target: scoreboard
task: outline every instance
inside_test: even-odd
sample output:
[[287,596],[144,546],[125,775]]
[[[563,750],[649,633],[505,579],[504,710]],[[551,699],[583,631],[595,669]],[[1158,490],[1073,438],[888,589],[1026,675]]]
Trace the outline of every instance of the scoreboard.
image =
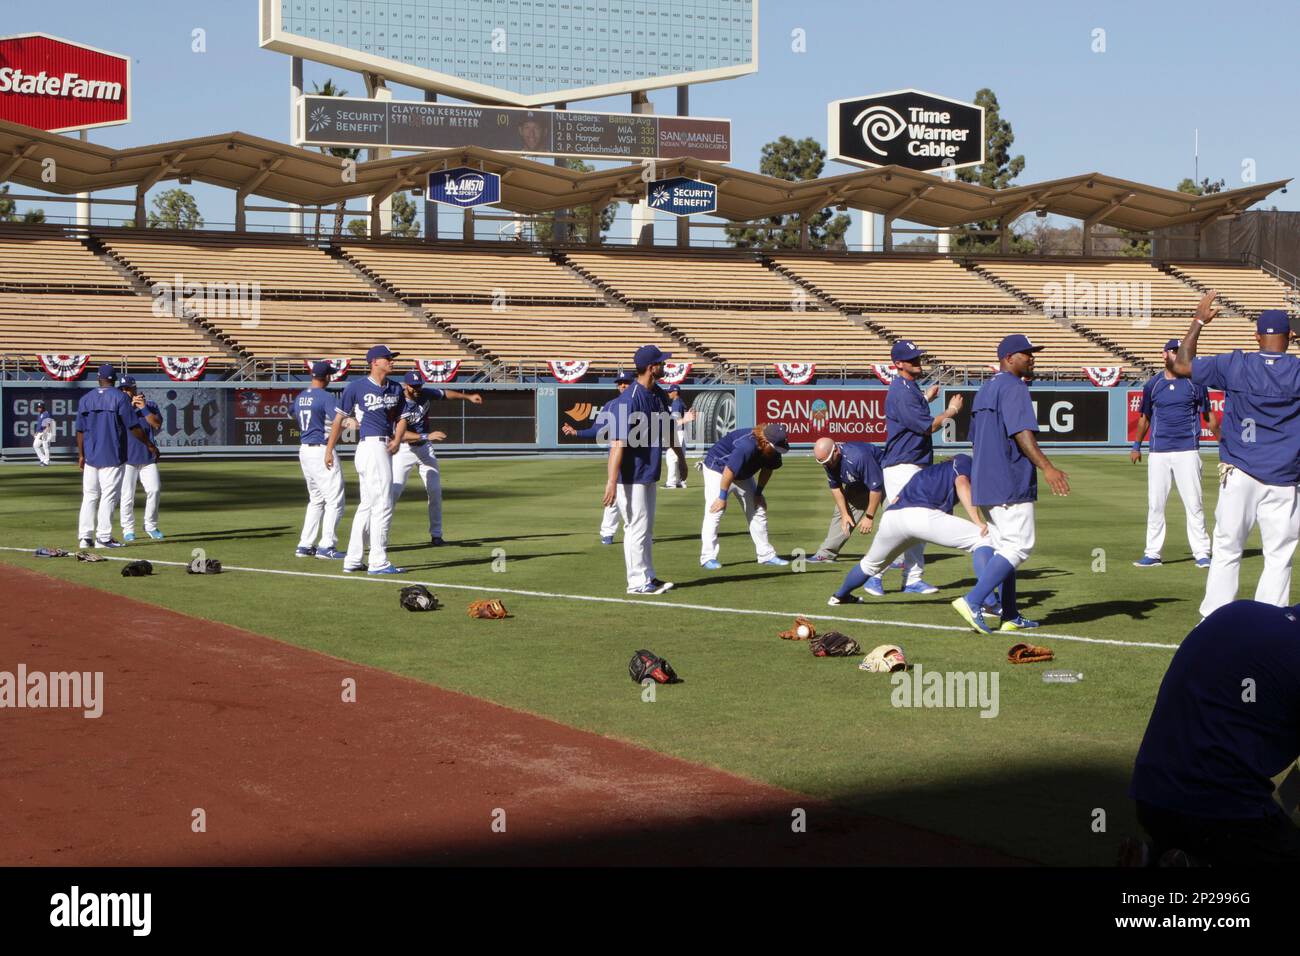
[[276,447],[297,444],[300,440],[299,426],[290,416],[293,399],[302,388],[242,388],[235,390],[232,422],[228,444],[249,447]]

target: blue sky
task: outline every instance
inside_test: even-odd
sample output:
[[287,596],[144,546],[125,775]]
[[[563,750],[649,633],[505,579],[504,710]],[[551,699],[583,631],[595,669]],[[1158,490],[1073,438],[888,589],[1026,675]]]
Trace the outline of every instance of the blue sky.
[[[1253,158],[1258,182],[1293,177],[1300,169],[1300,131],[1296,118],[1300,76],[1300,2],[1280,0],[1117,2],[883,3],[842,0],[762,0],[760,69],[757,75],[693,88],[693,114],[733,119],[735,166],[755,170],[762,144],[780,135],[825,137],[827,101],[910,86],[968,100],[983,85],[995,90],[1027,163],[1019,184],[1093,171],[1171,187],[1193,170],[1193,129],[1200,128],[1200,174],[1241,186],[1242,162]],[[95,142],[124,146],[237,130],[281,140],[287,137],[289,59],[257,48],[257,0],[63,0],[49,5],[6,3],[2,33],[42,31],[130,55],[134,60],[134,121],[127,126],[91,131]],[[194,184],[204,215],[213,222],[231,222],[234,202],[226,191]],[[357,95],[365,90],[359,75],[308,63],[307,87],[330,76]],[[627,111],[626,97],[583,103],[583,109]],[[1268,200],[1282,209],[1300,209],[1300,188]],[[675,111],[674,93],[670,89],[651,94],[659,113]],[[191,52],[191,30],[206,29],[207,53]],[[806,30],[807,53],[792,52],[791,32]],[[1105,30],[1106,52],[1093,52],[1093,30]],[[414,90],[396,86],[397,97],[420,98]],[[827,172],[848,171],[832,163]]]

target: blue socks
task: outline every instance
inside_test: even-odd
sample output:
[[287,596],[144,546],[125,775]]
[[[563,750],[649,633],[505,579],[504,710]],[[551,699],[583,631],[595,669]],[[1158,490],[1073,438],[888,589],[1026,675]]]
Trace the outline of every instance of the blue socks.
[[839,590],[834,596],[842,599],[849,596],[854,591],[864,585],[868,579],[868,575],[861,569],[860,565],[855,565],[847,574]]
[[[993,554],[987,561],[983,570],[979,574],[976,585],[966,596],[967,603],[974,610],[978,611],[997,587],[1004,584],[1014,573],[1014,568],[1007,560],[999,555]],[[1004,614],[1006,594],[1004,590]]]

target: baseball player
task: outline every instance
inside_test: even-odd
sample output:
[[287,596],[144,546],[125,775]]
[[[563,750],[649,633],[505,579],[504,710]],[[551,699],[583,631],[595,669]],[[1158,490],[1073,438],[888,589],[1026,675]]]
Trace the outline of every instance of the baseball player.
[[1174,339],[1167,342],[1164,349],[1165,371],[1154,376],[1144,385],[1137,434],[1129,457],[1134,464],[1140,463],[1142,442],[1150,426],[1150,452],[1148,458],[1148,517],[1145,553],[1134,565],[1143,568],[1161,566],[1161,551],[1166,533],[1165,508],[1172,482],[1176,485],[1185,509],[1188,541],[1198,568],[1210,568],[1210,540],[1205,527],[1202,500],[1202,461],[1199,451],[1202,418],[1217,441],[1220,432],[1218,420],[1210,408],[1208,391],[1188,379],[1177,376],[1172,370],[1180,342]]
[[331,362],[321,360],[312,365],[312,385],[294,397],[290,413],[300,431],[299,463],[307,486],[309,500],[299,544],[295,552],[296,557],[314,557],[326,560],[341,560],[346,555],[337,549],[337,529],[345,506],[345,486],[341,468],[326,467],[327,429],[331,429],[338,410],[334,397],[327,389],[334,370]]
[[[598,411],[591,426],[581,431],[566,423],[561,426],[564,434],[586,440],[608,438],[610,423],[610,412],[617,398]],[[612,545],[618,529],[620,517],[617,504],[611,504],[603,508],[599,532],[601,545]],[[618,374],[615,384],[620,397],[624,394],[629,386],[636,378],[632,372],[623,371]]]
[[[892,500],[920,469],[933,463],[932,434],[942,428],[944,422],[955,417],[962,406],[962,396],[954,396],[945,411],[936,417],[931,415],[929,404],[939,393],[937,385],[922,393],[916,380],[923,374],[922,361],[926,354],[913,341],[901,340],[891,346],[891,359],[898,370],[888,389],[885,406],[887,437],[882,461],[886,499]],[[917,544],[903,555],[904,592],[931,595],[939,590],[923,580],[924,564],[923,545]]]
[[156,451],[151,454],[150,445],[162,426],[162,415],[158,405],[139,393],[135,377],[127,375],[121,381],[118,388],[126,394],[139,419],[139,425],[148,438],[150,444],[133,437],[128,440],[128,454],[122,477],[119,518],[125,544],[135,541],[135,492],[137,481],[143,486],[146,498],[143,526],[146,533],[154,540],[163,540],[164,536],[158,526],[161,483]]
[[388,381],[396,354],[383,344],[367,351],[368,377],[347,384],[336,412],[324,456],[325,469],[336,468],[334,450],[340,439],[344,418],[357,421],[358,441],[354,462],[359,481],[359,504],[354,516],[343,572],[361,571],[367,546],[369,550],[368,574],[388,575],[405,573],[405,569],[391,565],[387,555],[387,544],[392,512],[392,459],[405,435],[407,424],[401,417],[403,394],[399,385]]
[[[966,454],[959,454],[950,460],[928,466],[917,473],[905,486],[884,514],[868,552],[846,576],[840,588],[827,602],[831,605],[864,603],[854,592],[859,587],[876,596],[884,596],[879,577],[898,554],[922,541],[969,552],[976,557],[977,574],[993,555],[992,538],[987,524],[973,503],[971,491],[972,457]],[[955,516],[952,511],[959,500],[970,517],[969,521]],[[1012,615],[1019,617],[1015,608],[1014,585],[1006,587]],[[874,504],[868,507],[865,518],[873,518],[880,501],[880,496],[873,496]],[[870,533],[871,525],[865,521],[857,527],[860,533]]]
[[665,489],[686,489],[687,464],[684,449],[687,423],[694,420],[694,415],[688,415],[687,409],[679,384],[671,384],[665,389],[670,402],[669,411],[673,421],[673,444],[668,453],[668,472]]
[[778,556],[768,537],[766,501],[763,492],[774,471],[782,466],[782,454],[789,451],[787,428],[778,424],[765,424],[752,429],[738,429],[723,437],[710,448],[703,461],[705,508],[702,530],[701,566],[711,571],[723,567],[717,560],[720,549],[718,529],[730,495],[734,491],[740,500],[759,564],[785,567],[790,562]]
[[652,554],[656,487],[660,477],[662,449],[670,444],[666,426],[671,427],[665,395],[656,383],[663,373],[663,363],[672,356],[651,344],[638,349],[634,356],[637,378],[612,405],[609,432],[610,437],[607,479],[602,503],[606,508],[616,503],[624,526],[624,552],[628,594],[662,594],[674,586],[655,576]]
[[447,436],[443,432],[426,430],[430,401],[437,399],[463,400],[475,405],[481,405],[484,400],[482,395],[441,388],[427,388],[419,371],[412,369],[401,380],[405,401],[401,414],[406,424],[405,436],[392,463],[393,476],[392,499],[394,508],[403,491],[407,478],[412,468],[416,467],[427,493],[431,546],[443,546],[442,511],[442,496],[439,467],[433,447],[434,442],[443,441]]
[[1014,570],[1028,558],[1035,544],[1035,504],[1037,497],[1037,469],[1041,469],[1053,493],[1064,496],[1069,494],[1068,475],[1054,466],[1039,447],[1035,435],[1038,430],[1037,419],[1025,377],[1032,377],[1036,352],[1043,350],[1023,334],[1007,335],[998,345],[1000,369],[977,393],[972,409],[970,435],[973,444],[972,499],[983,509],[994,532],[994,553],[978,576],[976,584],[966,596],[955,599],[951,605],[972,628],[982,633],[992,633],[983,620],[983,606],[1001,587],[1003,610],[1002,630],[1018,630],[1038,625],[1015,614]]
[[138,415],[125,393],[113,387],[117,375],[112,365],[104,364],[98,368],[98,388],[86,392],[79,401],[76,419],[76,437],[78,452],[78,466],[83,476],[83,495],[79,517],[78,543],[81,548],[101,547],[118,548],[126,546],[112,538],[112,520],[120,489],[123,468],[128,452],[128,441],[132,436],[145,444],[154,458],[158,455],[157,449],[140,424]]
[[55,423],[53,417],[46,411],[43,403],[38,401],[33,404],[33,408],[38,414],[37,420],[33,428],[33,448],[41,466],[46,468],[51,462],[50,447],[55,431]]
[[813,445],[813,457],[824,468],[834,505],[827,535],[822,544],[808,560],[812,562],[834,562],[856,526],[861,533],[870,533],[884,497],[884,480],[882,472],[880,449],[866,442],[839,442],[824,436]]
[[1203,297],[1177,353],[1173,372],[1207,389],[1221,389],[1226,393],[1219,454],[1220,490],[1216,507],[1212,557],[1200,614],[1205,617],[1236,598],[1243,546],[1253,526],[1259,525],[1265,565],[1257,585],[1255,600],[1282,607],[1288,604],[1293,555],[1300,532],[1300,507],[1296,487],[1300,477],[1300,359],[1285,354],[1290,336],[1289,318],[1284,310],[1265,310],[1257,318],[1258,352],[1245,353],[1240,350],[1207,358],[1196,358],[1199,331],[1218,315],[1212,290]]

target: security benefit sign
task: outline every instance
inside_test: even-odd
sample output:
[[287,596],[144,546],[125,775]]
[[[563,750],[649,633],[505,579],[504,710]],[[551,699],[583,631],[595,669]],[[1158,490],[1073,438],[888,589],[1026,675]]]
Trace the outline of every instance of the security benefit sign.
[[[1109,396],[1105,390],[1092,389],[1088,390],[1042,389],[1031,387],[1030,394],[1039,427],[1037,437],[1040,443],[1057,442],[1106,442],[1109,438]],[[971,410],[976,396],[976,389],[945,389],[942,399],[945,407],[954,395],[961,395],[964,400],[963,407],[950,427],[946,425],[941,437],[948,442],[969,442]]]
[[897,165],[922,172],[978,165],[984,161],[984,109],[973,104],[910,89],[832,102],[828,109],[829,152],[832,159],[856,165],[871,167]]
[[[1137,428],[1140,418],[1143,390],[1128,390],[1126,399],[1127,417],[1127,437],[1130,442],[1138,439]],[[1212,389],[1209,393],[1211,409],[1217,421],[1221,422],[1224,411],[1225,393]],[[1201,418],[1200,441],[1212,443],[1217,441],[1205,423],[1204,417]],[[1146,437],[1148,442],[1152,434],[1149,428]]]
[[809,444],[825,436],[840,441],[884,442],[887,436],[884,410],[887,389],[822,389],[801,387],[789,389],[757,389],[755,399],[755,417],[757,422],[786,425],[790,443]]
[[466,208],[498,204],[501,198],[501,177],[497,174],[465,167],[429,173],[426,197],[428,201]]
[[717,212],[718,188],[715,184],[684,177],[675,177],[670,179],[658,180],[650,183],[647,192],[647,202],[651,209],[664,212],[679,217],[710,214]]

